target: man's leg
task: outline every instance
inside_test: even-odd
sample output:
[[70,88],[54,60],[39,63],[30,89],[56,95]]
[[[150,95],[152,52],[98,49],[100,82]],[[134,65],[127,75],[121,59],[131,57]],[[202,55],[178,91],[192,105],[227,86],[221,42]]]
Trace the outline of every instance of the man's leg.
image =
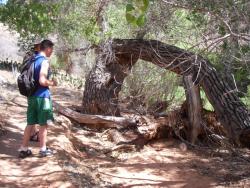
[[40,107],[38,121],[40,125],[39,132],[40,153],[40,156],[43,157],[48,156],[53,154],[53,152],[49,149],[48,149],[46,145],[47,137],[47,131],[49,125],[50,127],[50,123],[53,119],[52,104],[50,99],[46,98],[42,99],[43,98],[39,98],[40,102],[39,103],[41,104]]
[[40,151],[39,153],[41,157],[51,156],[53,153],[53,151],[47,148],[46,144],[47,140],[47,132],[48,132],[47,130],[48,126],[46,125],[42,125],[44,126],[40,126],[39,131],[39,139]]
[[28,100],[27,117],[27,125],[24,131],[24,134],[21,146],[19,150],[19,152],[24,151],[26,152],[28,149],[28,144],[30,139],[31,133],[34,128],[34,125],[38,122],[36,110],[36,105],[34,97],[29,97]]
[[32,155],[32,153],[30,149],[28,148],[28,144],[29,142],[32,129],[33,125],[27,125],[24,131],[24,134],[22,144],[19,150],[19,156],[20,158],[24,158]]
[[21,148],[22,147],[26,147],[27,148],[29,143],[31,132],[33,128],[34,125],[27,125],[24,130],[23,140]]
[[40,126],[39,129],[39,143],[40,149],[41,151],[45,151],[46,149],[47,134],[47,130],[48,126],[46,125],[42,125],[44,126]]
[[24,134],[22,143],[21,148],[28,148],[28,144],[30,139],[31,132],[34,126],[35,125],[27,125],[24,131]]

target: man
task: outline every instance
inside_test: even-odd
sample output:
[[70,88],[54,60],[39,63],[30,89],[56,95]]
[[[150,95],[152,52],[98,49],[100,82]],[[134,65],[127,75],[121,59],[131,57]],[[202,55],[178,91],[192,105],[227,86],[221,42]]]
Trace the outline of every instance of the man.
[[36,92],[30,97],[28,97],[27,121],[27,125],[24,132],[23,142],[19,150],[19,157],[24,158],[32,155],[32,153],[28,146],[29,141],[32,129],[36,124],[40,124],[39,131],[39,141],[40,151],[39,153],[41,157],[52,155],[52,151],[46,147],[47,134],[47,130],[48,126],[52,124],[53,118],[51,95],[49,90],[49,86],[56,86],[57,82],[54,80],[49,80],[48,75],[49,77],[49,67],[50,67],[48,59],[51,55],[53,51],[54,44],[49,40],[43,40],[40,45],[40,53],[35,56],[35,63],[34,78],[38,85]]

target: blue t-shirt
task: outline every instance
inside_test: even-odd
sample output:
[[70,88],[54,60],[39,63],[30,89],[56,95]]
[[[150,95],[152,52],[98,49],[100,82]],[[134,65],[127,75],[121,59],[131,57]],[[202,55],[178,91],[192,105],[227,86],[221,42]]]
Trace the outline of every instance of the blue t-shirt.
[[[35,58],[35,64],[34,77],[35,81],[39,84],[38,85],[36,92],[32,95],[34,96],[44,98],[50,98],[50,92],[49,87],[45,87],[40,85],[39,80],[40,72],[42,64],[43,61],[46,60],[46,56],[45,58],[42,54],[38,53],[40,54],[36,54],[34,58]],[[49,73],[48,71],[48,75],[49,77]]]

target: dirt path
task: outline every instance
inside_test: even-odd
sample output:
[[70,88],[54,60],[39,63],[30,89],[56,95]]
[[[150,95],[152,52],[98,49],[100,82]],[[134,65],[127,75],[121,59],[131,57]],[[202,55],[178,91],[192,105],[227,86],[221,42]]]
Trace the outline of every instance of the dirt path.
[[[13,106],[7,106],[5,111],[2,106],[0,112],[9,112],[4,114],[5,118],[5,122],[6,134],[0,138],[0,164],[1,168],[0,173],[0,187],[34,187],[34,185],[37,187],[74,187],[70,181],[68,181],[64,171],[59,165],[57,159],[57,155],[49,158],[38,158],[38,148],[32,143],[34,156],[29,158],[23,159],[18,159],[17,155],[19,155],[17,151],[19,147],[22,137],[23,131],[25,127],[25,108],[21,107]],[[49,141],[51,146],[55,142],[59,141],[57,137],[50,133],[49,137],[50,137]]]
[[[100,158],[92,160],[91,158],[93,166],[98,163],[98,171],[100,178],[115,185],[123,187],[169,187],[173,188],[188,187],[186,188],[214,187],[216,184],[214,179],[202,175],[198,173],[188,165],[189,159],[185,159],[185,153],[181,154],[177,149],[171,147],[173,143],[170,141],[164,140],[159,141],[160,146],[155,149],[155,147],[148,146],[144,148],[141,152],[134,155],[125,160],[115,161],[109,160],[111,161],[100,159]],[[123,154],[122,158],[127,158],[126,154]]]
[[[83,126],[69,123],[68,120],[57,114],[55,126],[50,128],[48,146],[57,151],[53,157],[47,158],[38,158],[38,149],[34,143],[32,145],[34,156],[26,159],[17,159],[17,150],[20,144],[25,125],[26,99],[18,94],[13,82],[13,78],[10,72],[0,71],[0,76],[4,77],[9,82],[5,87],[0,86],[1,91],[0,96],[0,124],[7,130],[5,134],[0,136],[0,187],[28,187],[61,187],[65,188],[70,187],[144,187],[196,188],[219,187],[250,187],[249,178],[250,165],[241,160],[226,153],[222,156],[211,156],[201,152],[197,152],[190,150],[184,151],[180,150],[178,141],[165,139],[156,141],[149,144],[139,151],[115,151],[107,152],[115,145],[105,137],[105,130],[96,130],[87,128]],[[63,88],[55,88],[53,98],[64,105],[77,104],[81,97],[81,92]]]
[[[10,101],[0,100],[0,111],[1,117],[0,121],[3,125],[6,131],[0,138],[0,187],[21,187],[19,188],[28,187],[74,187],[72,183],[66,179],[68,179],[65,172],[62,168],[58,163],[57,155],[49,158],[39,158],[38,154],[39,150],[35,143],[32,143],[31,145],[34,156],[29,158],[23,159],[19,159],[17,150],[19,148],[23,133],[26,123],[26,98],[19,96],[15,90],[12,91],[11,84],[5,92],[3,87],[0,93],[6,97],[4,98],[11,98],[15,100]],[[56,136],[51,129],[49,136],[49,141],[50,145],[56,148],[57,143],[59,143],[58,139],[60,134],[64,134],[63,129],[59,129]],[[3,70],[0,75],[8,81],[13,79],[9,73]],[[17,104],[22,106],[15,105]]]

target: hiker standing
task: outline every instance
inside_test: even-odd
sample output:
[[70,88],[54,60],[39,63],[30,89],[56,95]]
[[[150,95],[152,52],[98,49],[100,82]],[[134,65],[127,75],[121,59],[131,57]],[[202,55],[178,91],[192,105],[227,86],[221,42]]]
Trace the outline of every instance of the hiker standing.
[[32,153],[28,146],[29,141],[33,125],[39,124],[39,141],[40,151],[39,153],[41,157],[44,157],[52,154],[52,151],[46,147],[47,134],[47,130],[48,126],[52,124],[53,120],[53,116],[51,96],[49,86],[56,86],[57,82],[54,80],[49,80],[48,75],[49,77],[49,71],[50,65],[48,59],[51,55],[53,51],[54,44],[49,40],[43,40],[40,45],[40,51],[34,58],[34,81],[36,82],[36,86],[35,90],[31,96],[28,96],[27,122],[27,125],[24,131],[24,135],[23,139],[22,144],[19,150],[19,157],[24,158],[28,156],[32,155]]

